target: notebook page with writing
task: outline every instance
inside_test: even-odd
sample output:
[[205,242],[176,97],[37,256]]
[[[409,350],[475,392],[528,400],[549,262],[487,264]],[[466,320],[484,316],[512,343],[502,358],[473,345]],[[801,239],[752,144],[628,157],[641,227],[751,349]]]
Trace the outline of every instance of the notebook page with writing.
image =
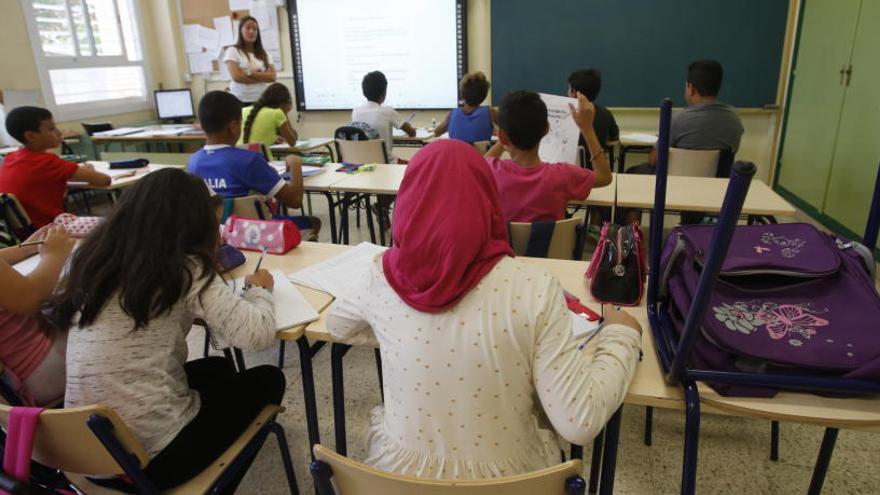
[[[317,320],[319,316],[318,312],[310,305],[299,291],[280,270],[270,271],[274,279],[274,285],[273,294],[276,330],[280,331]],[[244,287],[244,278],[235,279],[234,287],[239,288]]]

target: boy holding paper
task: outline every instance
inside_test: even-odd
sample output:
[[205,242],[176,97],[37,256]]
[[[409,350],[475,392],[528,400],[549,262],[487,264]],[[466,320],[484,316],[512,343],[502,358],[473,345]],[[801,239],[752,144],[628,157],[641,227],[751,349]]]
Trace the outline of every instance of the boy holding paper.
[[[588,150],[594,169],[590,170],[566,163],[543,163],[539,156],[539,144],[549,129],[546,105],[537,93],[525,91],[515,91],[505,96],[499,108],[498,121],[498,142],[487,152],[486,158],[494,174],[506,222],[556,221],[565,218],[566,206],[570,201],[586,199],[593,187],[603,187],[611,183],[612,175],[609,164],[593,128],[595,107],[583,94],[577,93],[578,107],[570,106],[572,116],[588,146]],[[510,160],[504,160],[500,158],[504,150],[510,154]]]

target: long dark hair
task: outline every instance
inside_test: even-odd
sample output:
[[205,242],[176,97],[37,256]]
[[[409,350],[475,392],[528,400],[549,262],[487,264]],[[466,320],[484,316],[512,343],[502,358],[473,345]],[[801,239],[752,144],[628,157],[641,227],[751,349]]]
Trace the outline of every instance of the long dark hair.
[[286,104],[292,104],[292,97],[290,91],[285,85],[276,82],[269,85],[263,92],[260,97],[253,105],[246,121],[244,124],[242,142],[248,143],[252,127],[257,115],[261,109],[265,107],[272,108],[279,108]]
[[257,26],[257,36],[253,44],[253,54],[259,59],[268,67],[269,63],[267,53],[263,46],[258,22],[253,16],[245,16],[240,19],[236,46],[239,51],[246,54],[245,42],[241,33],[244,26],[247,21],[253,21]]
[[[202,180],[180,169],[170,168],[152,172],[124,193],[114,211],[82,244],[73,254],[68,274],[62,279],[60,291],[51,302],[52,319],[60,328],[67,328],[74,324],[84,326],[91,324],[111,298],[118,298],[122,310],[134,320],[134,330],[146,326],[151,319],[170,311],[198,279],[204,282],[199,295],[217,275],[214,256],[219,233],[215,204]],[[78,321],[72,321],[78,311]]]

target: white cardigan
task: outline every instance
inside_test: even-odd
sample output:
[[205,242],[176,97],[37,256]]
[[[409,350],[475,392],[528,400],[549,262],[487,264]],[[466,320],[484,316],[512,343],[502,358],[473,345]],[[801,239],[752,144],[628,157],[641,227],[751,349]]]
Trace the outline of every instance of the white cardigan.
[[542,408],[555,430],[570,442],[587,446],[621,404],[637,365],[641,339],[638,331],[622,325],[609,326],[598,336],[595,356],[576,349],[580,341],[573,337],[570,317],[559,281],[540,268],[509,258],[502,259],[452,310],[434,314],[420,312],[406,305],[388,284],[382,271],[381,255],[377,255],[368,271],[352,280],[350,296],[336,299],[327,322],[334,339],[357,344],[377,344],[381,349],[385,387],[384,407],[374,409],[367,464],[393,472],[431,478],[479,479],[517,474],[558,464],[560,445],[552,433],[539,427]]

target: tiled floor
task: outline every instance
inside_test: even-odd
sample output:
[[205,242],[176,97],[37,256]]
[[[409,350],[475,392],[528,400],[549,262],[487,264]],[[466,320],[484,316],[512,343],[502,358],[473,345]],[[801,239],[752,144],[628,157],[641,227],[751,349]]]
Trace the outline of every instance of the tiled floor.
[[[698,492],[710,494],[806,494],[823,431],[820,427],[785,424],[781,426],[780,461],[769,461],[769,421],[703,415],[699,462]],[[626,406],[624,412],[615,489],[619,494],[676,494],[679,488],[683,439],[683,414],[679,411],[654,411],[654,444],[649,448],[642,443],[644,408]],[[860,432],[841,431],[825,485],[824,494],[880,494],[880,435]],[[346,405],[349,455],[356,459],[363,459],[370,410],[380,402],[378,383],[372,349],[354,347],[345,358]],[[288,381],[285,403],[286,411],[278,420],[285,428],[293,456],[299,485],[303,493],[309,493],[313,484],[308,472],[307,432],[304,418],[298,354],[289,347],[284,370]],[[242,484],[240,494],[285,493],[284,476],[276,445],[267,443]],[[334,444],[329,357],[329,349],[325,348],[316,357],[314,364],[322,442],[331,448]],[[316,195],[313,204],[315,214],[324,218],[324,227],[320,240],[329,241],[326,201]],[[248,365],[277,363],[276,349],[247,357]],[[200,356],[202,334],[195,331],[190,339],[192,355]],[[365,228],[355,229],[353,215],[351,244],[369,239]]]

